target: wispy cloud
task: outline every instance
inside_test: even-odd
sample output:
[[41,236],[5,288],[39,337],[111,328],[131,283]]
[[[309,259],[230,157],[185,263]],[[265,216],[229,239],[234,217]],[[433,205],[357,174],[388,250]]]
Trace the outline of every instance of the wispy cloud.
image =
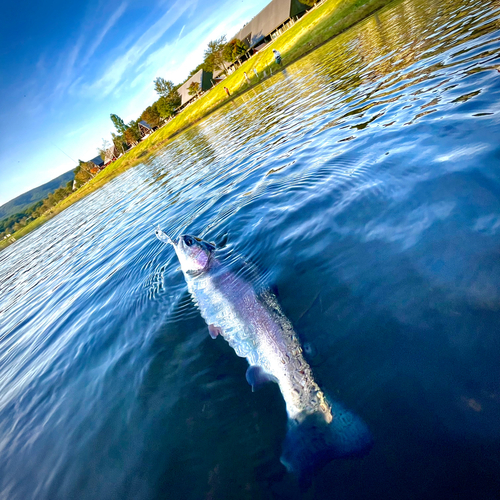
[[82,33],[78,38],[76,42],[68,53],[63,53],[61,57],[62,64],[63,68],[59,73],[59,81],[53,92],[55,94],[61,94],[71,84],[73,77],[73,71],[83,45],[84,45],[84,34]]
[[144,108],[152,103],[157,97],[153,90],[153,81],[158,75],[179,84],[195,66],[202,62],[205,48],[209,41],[225,33],[230,36],[238,30],[245,21],[251,17],[248,5],[242,6],[238,10],[227,16],[227,5],[220,5],[218,11],[213,11],[213,16],[200,22],[194,22],[183,26],[174,42],[162,45],[158,49],[151,51],[146,58],[142,57],[140,63],[133,68],[135,77],[131,80],[124,79],[115,87],[113,95],[117,97],[128,94],[128,102],[121,112],[130,119],[136,117]]
[[112,13],[102,26],[102,16],[88,15],[81,23],[80,30],[75,42],[66,50],[61,51],[56,64],[52,64],[51,73],[47,72],[49,56],[44,52],[39,58],[35,67],[38,75],[30,81],[31,87],[27,91],[30,103],[28,107],[32,115],[44,109],[51,103],[60,101],[66,93],[74,95],[75,91],[84,80],[84,69],[109,32],[123,15],[127,7],[127,2],[122,2]]
[[106,35],[114,26],[124,13],[127,7],[127,2],[122,2],[120,6],[115,10],[104,26],[104,27],[97,31],[98,34],[81,62],[81,66],[85,66],[102,42]]
[[122,83],[126,71],[134,67],[139,60],[168,30],[182,15],[191,6],[192,2],[178,0],[160,19],[139,37],[134,45],[128,49],[126,53],[114,61],[102,77],[84,89],[86,93],[90,93],[94,95],[98,93],[103,97],[108,96],[116,87]]
[[186,25],[183,25],[176,40],[175,45],[177,45],[177,43],[181,37]]

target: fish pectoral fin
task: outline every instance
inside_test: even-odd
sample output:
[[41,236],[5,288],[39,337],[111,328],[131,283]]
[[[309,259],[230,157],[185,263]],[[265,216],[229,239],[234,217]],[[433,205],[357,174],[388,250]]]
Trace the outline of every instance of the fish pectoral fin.
[[220,334],[222,334],[222,329],[212,324],[208,326],[209,333],[212,339],[214,339]]
[[252,388],[253,393],[264,385],[269,382],[276,382],[276,378],[272,375],[267,372],[260,366],[252,365],[247,368],[246,374],[246,379]]

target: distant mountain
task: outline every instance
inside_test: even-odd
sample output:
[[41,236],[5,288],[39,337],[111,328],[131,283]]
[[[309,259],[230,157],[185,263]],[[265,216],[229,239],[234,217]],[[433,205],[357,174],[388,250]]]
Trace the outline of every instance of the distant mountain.
[[11,200],[0,207],[0,220],[10,216],[23,210],[29,206],[45,198],[50,193],[61,187],[65,186],[68,182],[74,180],[74,172],[72,170],[61,175],[45,184],[31,190]]

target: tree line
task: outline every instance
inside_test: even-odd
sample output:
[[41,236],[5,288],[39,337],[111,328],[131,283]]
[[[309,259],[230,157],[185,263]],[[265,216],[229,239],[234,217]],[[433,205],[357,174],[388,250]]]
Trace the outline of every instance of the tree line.
[[[159,77],[154,81],[155,89],[159,96],[158,100],[144,110],[138,119],[130,121],[127,125],[117,114],[111,114],[110,117],[116,131],[111,133],[113,143],[118,152],[123,153],[141,140],[141,134],[139,128],[139,121],[146,121],[151,127],[156,128],[169,118],[174,115],[176,110],[181,105],[181,98],[178,92],[179,85],[175,85],[171,82]],[[98,150],[103,158],[105,147]]]
[[[137,120],[132,120],[127,124],[117,114],[111,114],[110,118],[116,131],[111,134],[113,143],[119,152],[123,152],[141,140],[141,134],[138,127],[139,122],[143,120],[155,129],[167,120],[175,115],[181,103],[181,97],[178,91],[179,87],[188,80],[201,69],[212,73],[220,68],[227,75],[227,63],[232,63],[238,57],[246,52],[247,48],[240,40],[232,40],[227,44],[225,35],[215,40],[209,42],[204,54],[204,61],[193,69],[182,83],[176,85],[171,81],[159,77],[154,80],[154,87],[159,97],[154,103],[145,109]],[[189,95],[198,95],[201,90],[199,83],[193,81],[188,90]],[[104,160],[103,155],[106,147],[99,150]]]
[[0,221],[0,239],[2,239],[6,236],[14,233],[26,225],[31,221],[37,218],[55,205],[60,201],[68,196],[73,190],[73,181],[68,181],[66,186],[58,188],[53,192],[49,193],[47,197],[37,202],[23,210],[8,217]]
[[0,221],[0,239],[4,239],[7,235],[14,233],[28,224],[28,223],[42,215],[68,196],[76,189],[80,187],[95,176],[94,170],[95,166],[93,163],[80,160],[78,166],[73,170],[74,174],[74,180],[68,181],[65,186],[59,188],[50,193],[43,199],[31,205],[25,209],[1,220]]
[[218,70],[222,71],[227,77],[227,63],[231,64],[237,60],[237,58],[245,54],[249,48],[239,39],[233,39],[227,43],[225,34],[224,35],[219,38],[209,42],[204,52],[204,58],[203,62],[193,69],[183,83],[189,79],[201,69],[205,71],[213,73]]

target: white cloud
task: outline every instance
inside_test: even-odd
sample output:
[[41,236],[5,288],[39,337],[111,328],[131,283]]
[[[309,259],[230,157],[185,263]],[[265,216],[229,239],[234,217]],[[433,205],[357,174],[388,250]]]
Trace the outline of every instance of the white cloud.
[[[245,6],[229,15],[227,14],[228,7],[225,3],[214,14],[210,19],[205,19],[204,22],[188,28],[184,36],[182,36],[186,25],[183,26],[176,40],[173,44],[165,46],[150,54],[138,69],[145,72],[147,68],[155,68],[151,79],[161,76],[176,83],[183,81],[190,71],[203,61],[205,49],[209,41],[219,37],[223,34],[227,35],[229,40],[240,28],[248,20],[259,10],[258,6]],[[267,0],[263,0],[262,7],[266,4]]]
[[60,78],[58,83],[52,95],[59,95],[66,90],[68,86],[72,83],[73,77],[73,71],[77,60],[81,50],[84,43],[84,37],[81,33],[76,42],[72,48],[69,53],[62,53],[60,60],[62,63],[63,68],[59,72]]
[[175,45],[177,45],[177,43],[181,37],[186,25],[183,25],[176,40]]
[[90,47],[80,65],[84,67],[102,42],[107,33],[109,32],[124,13],[127,6],[126,2],[122,2],[120,6],[116,9],[106,23],[103,28],[97,30],[97,36]]
[[110,65],[108,69],[100,79],[85,88],[85,93],[93,95],[97,93],[104,97],[110,94],[121,82],[126,71],[132,68],[152,45],[156,43],[190,6],[192,2],[178,0],[158,21],[139,37],[135,44],[129,48],[127,52]]

